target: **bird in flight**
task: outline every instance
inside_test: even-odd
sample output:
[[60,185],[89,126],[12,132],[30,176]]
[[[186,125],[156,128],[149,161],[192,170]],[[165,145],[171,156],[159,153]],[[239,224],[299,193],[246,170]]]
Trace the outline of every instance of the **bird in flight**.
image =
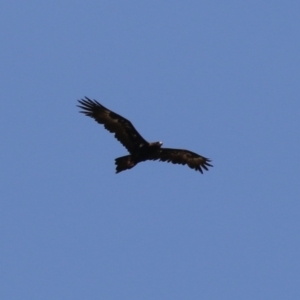
[[170,162],[174,164],[180,164],[189,166],[190,168],[203,173],[203,169],[208,171],[208,167],[212,167],[211,160],[188,150],[168,148],[162,148],[162,142],[149,142],[144,139],[135,128],[130,121],[105,107],[95,100],[85,97],[85,99],[78,100],[80,105],[76,105],[82,110],[80,112],[92,118],[100,124],[104,125],[105,129],[114,134],[115,138],[126,148],[130,155],[115,158],[116,169],[116,173],[132,168],[139,163],[148,160],[157,160],[165,162]]

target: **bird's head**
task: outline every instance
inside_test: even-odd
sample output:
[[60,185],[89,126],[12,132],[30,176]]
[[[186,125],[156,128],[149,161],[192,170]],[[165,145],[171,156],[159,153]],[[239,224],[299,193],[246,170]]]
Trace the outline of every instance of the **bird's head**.
[[152,143],[152,146],[156,148],[162,148],[160,147],[164,144],[163,143],[159,141],[160,142],[156,142]]

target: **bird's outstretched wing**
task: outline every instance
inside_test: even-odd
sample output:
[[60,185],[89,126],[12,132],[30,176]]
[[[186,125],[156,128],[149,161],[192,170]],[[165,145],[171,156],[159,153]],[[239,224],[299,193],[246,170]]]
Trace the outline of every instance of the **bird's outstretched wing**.
[[153,160],[157,160],[165,162],[170,162],[174,164],[177,164],[188,165],[190,168],[200,172],[203,173],[203,169],[207,171],[208,171],[208,167],[213,167],[210,163],[210,159],[207,158],[190,151],[182,149],[161,148],[150,158],[148,159]]
[[148,143],[138,132],[134,127],[130,121],[108,109],[95,100],[92,100],[86,97],[85,98],[77,101],[81,104],[77,106],[82,109],[81,113],[85,114],[87,116],[91,117],[100,124],[103,124],[106,129],[112,133],[114,133],[115,138],[131,153],[140,146]]

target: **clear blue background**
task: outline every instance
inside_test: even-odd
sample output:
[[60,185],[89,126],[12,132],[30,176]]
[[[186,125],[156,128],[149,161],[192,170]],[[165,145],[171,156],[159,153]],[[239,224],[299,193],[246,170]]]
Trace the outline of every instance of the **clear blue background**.
[[[0,239],[0,300],[97,299],[257,299],[300,299],[300,190],[299,186],[300,114],[300,1],[101,1],[2,1],[0,6],[1,46],[1,89],[0,132],[1,138]],[[213,159],[214,168],[202,175],[186,167],[156,162],[142,163],[131,170],[115,175],[114,158],[126,155],[126,149],[96,122],[78,113],[77,100],[85,96],[92,98],[129,119],[148,141],[164,141],[164,146],[189,149]]]

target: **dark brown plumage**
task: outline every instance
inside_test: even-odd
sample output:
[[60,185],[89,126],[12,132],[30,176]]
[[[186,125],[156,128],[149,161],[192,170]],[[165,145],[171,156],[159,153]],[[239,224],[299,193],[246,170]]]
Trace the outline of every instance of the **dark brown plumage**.
[[127,149],[130,155],[120,157],[115,159],[116,169],[116,173],[132,168],[137,164],[143,161],[150,160],[156,160],[178,164],[187,165],[191,168],[202,173],[203,173],[203,169],[208,171],[208,167],[212,167],[209,159],[190,151],[182,149],[178,149],[162,148],[162,143],[160,142],[149,143],[139,134],[130,121],[106,108],[98,102],[85,97],[85,99],[78,100],[80,104],[77,106],[83,110],[80,112],[92,118],[100,124],[103,124],[106,129],[112,133],[114,133],[115,138]]

